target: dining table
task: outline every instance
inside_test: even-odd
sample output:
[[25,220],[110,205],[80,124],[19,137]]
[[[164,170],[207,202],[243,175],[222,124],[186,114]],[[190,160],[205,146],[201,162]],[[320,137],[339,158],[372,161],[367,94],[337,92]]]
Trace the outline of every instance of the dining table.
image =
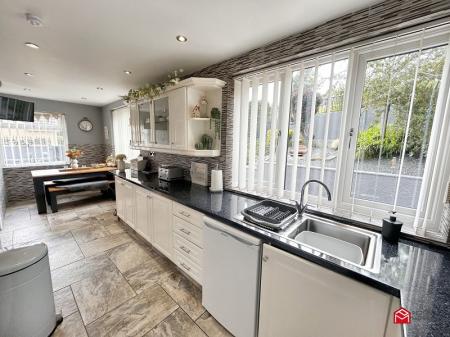
[[114,167],[107,167],[90,167],[68,168],[57,168],[36,170],[32,170],[31,173],[33,182],[35,199],[37,207],[38,213],[41,214],[47,213],[47,209],[45,189],[44,182],[58,179],[79,178],[86,178],[90,176],[103,175],[106,177],[111,177],[111,171],[117,169]]

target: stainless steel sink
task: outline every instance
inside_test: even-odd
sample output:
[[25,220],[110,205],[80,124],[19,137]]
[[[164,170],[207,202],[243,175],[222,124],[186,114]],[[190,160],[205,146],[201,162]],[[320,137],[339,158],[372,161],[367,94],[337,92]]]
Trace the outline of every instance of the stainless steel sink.
[[381,235],[377,233],[311,215],[304,214],[298,221],[287,228],[282,235],[303,245],[357,266],[373,272],[378,272],[380,266],[381,252]]

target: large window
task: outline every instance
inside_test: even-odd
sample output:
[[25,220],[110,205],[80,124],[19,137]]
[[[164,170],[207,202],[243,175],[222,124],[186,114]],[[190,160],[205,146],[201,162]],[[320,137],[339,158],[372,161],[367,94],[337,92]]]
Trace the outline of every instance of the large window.
[[232,186],[237,189],[270,197],[297,199],[303,183],[309,179],[318,179],[327,184],[334,196],[330,203],[318,185],[311,185],[306,194],[307,200],[323,210],[380,224],[389,211],[397,211],[406,225],[405,230],[441,239],[440,216],[449,175],[448,158],[450,144],[445,142],[449,125],[448,93],[449,39],[448,28],[439,27],[410,33],[346,50],[299,61],[285,66],[235,78],[234,134],[241,135],[233,138]]
[[34,118],[34,122],[25,122],[4,120],[0,120],[0,134],[2,151],[3,167],[19,167],[43,165],[63,164],[67,161],[65,155],[68,146],[67,141],[67,130],[64,114],[35,113]]
[[128,160],[136,157],[140,154],[138,150],[134,150],[130,148],[131,137],[130,114],[130,110],[128,106],[125,106],[112,111],[113,132],[113,136],[114,150],[115,154],[125,154]]

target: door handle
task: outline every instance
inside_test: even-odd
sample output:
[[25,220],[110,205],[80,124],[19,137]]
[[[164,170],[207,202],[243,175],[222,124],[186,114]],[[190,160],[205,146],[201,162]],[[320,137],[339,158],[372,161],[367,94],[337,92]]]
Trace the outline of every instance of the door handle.
[[191,250],[185,247],[186,246],[182,246],[179,248],[188,254],[190,254]]
[[183,228],[180,228],[179,230],[187,235],[190,235],[191,233],[191,232]]
[[179,264],[185,269],[189,271],[192,269],[184,263],[182,262]]

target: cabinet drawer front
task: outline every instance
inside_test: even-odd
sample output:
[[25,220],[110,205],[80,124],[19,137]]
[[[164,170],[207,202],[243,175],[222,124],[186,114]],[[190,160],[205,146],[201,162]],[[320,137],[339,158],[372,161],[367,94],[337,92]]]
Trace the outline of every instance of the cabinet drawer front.
[[173,216],[173,224],[174,232],[181,236],[187,240],[202,248],[203,246],[203,233],[202,229],[176,216]]
[[201,228],[203,227],[203,222],[202,220],[203,216],[202,214],[187,207],[174,202],[173,205],[173,214],[180,218],[189,222]]
[[175,262],[180,269],[182,270],[200,284],[202,284],[201,281],[201,268],[197,265],[187,258],[185,258],[179,251],[175,251]]
[[200,266],[202,265],[202,249],[182,237],[176,233],[174,235],[174,246],[175,250],[176,250],[187,258],[191,260],[195,263]]

